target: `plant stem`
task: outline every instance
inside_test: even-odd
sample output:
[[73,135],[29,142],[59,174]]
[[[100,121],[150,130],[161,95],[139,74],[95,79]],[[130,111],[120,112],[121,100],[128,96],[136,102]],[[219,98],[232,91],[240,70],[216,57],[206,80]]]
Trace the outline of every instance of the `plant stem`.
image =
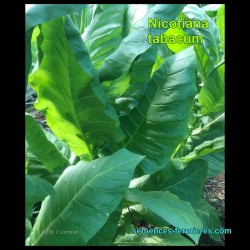
[[134,220],[131,212],[129,206],[127,206],[131,219],[133,224],[136,229],[137,227]]
[[225,63],[225,59],[223,60],[215,66],[214,67],[207,77],[207,80],[215,70]]

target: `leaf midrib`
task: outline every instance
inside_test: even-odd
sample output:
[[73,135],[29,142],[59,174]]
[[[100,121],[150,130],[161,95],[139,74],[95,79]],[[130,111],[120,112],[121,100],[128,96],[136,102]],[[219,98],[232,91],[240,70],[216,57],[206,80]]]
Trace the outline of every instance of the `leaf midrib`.
[[[45,232],[47,228],[56,222],[61,215],[62,219],[63,219],[62,215],[65,210],[73,201],[74,200],[76,195],[79,193],[82,188],[88,184],[91,180],[97,177],[103,173],[105,173],[107,171],[112,171],[112,169],[117,167],[118,166],[114,166],[110,168],[98,173],[98,174],[89,179],[84,185],[84,186],[83,186],[79,189],[78,190],[74,195],[71,200],[60,212],[53,220],[54,221],[51,221],[44,229],[43,227],[43,232]],[[32,244],[33,245],[35,245],[36,242],[40,240],[40,239],[44,234],[45,233],[41,233]],[[134,160],[130,161],[129,161],[125,163],[119,165],[119,167],[125,165],[134,161]],[[43,219],[43,226],[44,224],[44,217]]]
[[194,175],[198,173],[196,172],[198,172],[202,169],[199,169],[197,170],[193,173],[184,179],[183,179],[178,182],[177,182],[170,186],[164,189],[161,190],[164,191],[170,189],[170,188],[175,186],[181,183],[186,181],[186,180],[190,178]]

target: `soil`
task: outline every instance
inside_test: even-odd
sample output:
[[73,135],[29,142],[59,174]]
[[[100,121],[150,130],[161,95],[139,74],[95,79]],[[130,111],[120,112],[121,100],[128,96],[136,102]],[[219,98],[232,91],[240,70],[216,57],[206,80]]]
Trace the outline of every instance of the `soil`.
[[[207,200],[208,203],[214,207],[217,211],[220,218],[221,226],[225,228],[225,173],[222,173],[222,174],[216,177],[212,177],[207,180],[205,184],[204,189],[203,198]],[[225,236],[221,234],[221,242],[215,241],[211,239],[208,235],[202,234],[199,243],[199,245],[204,246],[224,246],[225,244]]]

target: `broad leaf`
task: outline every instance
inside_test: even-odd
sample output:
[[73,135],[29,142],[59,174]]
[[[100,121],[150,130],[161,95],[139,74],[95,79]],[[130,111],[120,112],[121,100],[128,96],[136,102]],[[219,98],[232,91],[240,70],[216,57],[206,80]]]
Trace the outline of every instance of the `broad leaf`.
[[76,155],[84,155],[86,160],[90,160],[94,158],[90,144],[94,146],[102,145],[109,138],[119,142],[123,137],[123,133],[119,126],[119,119],[113,107],[108,103],[103,90],[99,82],[97,73],[93,67],[86,48],[76,28],[68,18],[60,18],[41,25],[41,37],[39,46],[43,54],[41,62],[38,70],[30,76],[29,81],[30,85],[37,91],[38,101],[34,106],[39,110],[45,113],[47,122],[52,131],[61,139],[65,141]]
[[55,190],[53,189],[52,185],[45,180],[37,177],[26,174],[25,177],[25,196],[26,212],[25,210],[26,217],[29,217],[31,214],[32,208],[35,203],[39,201],[41,201],[48,195],[53,195],[55,194]]
[[193,102],[194,95],[196,94],[195,79],[195,58],[193,48],[189,48],[168,58],[165,62],[156,70],[148,84],[148,88],[144,95],[141,99],[139,105],[132,109],[128,115],[120,118],[123,130],[126,132],[127,136],[123,142],[116,145],[110,145],[109,148],[111,152],[120,147],[125,147],[131,151],[143,155],[148,155],[139,166],[146,174],[150,174],[160,170],[167,165],[171,156],[178,145],[185,137],[187,133],[187,125]]
[[36,25],[40,24],[43,22],[60,17],[60,16],[64,16],[74,11],[78,11],[82,9],[87,7],[89,5],[83,4],[37,4],[29,5],[29,7],[26,3],[25,18],[25,28],[26,32],[25,37],[25,51],[26,55],[25,60],[25,92],[28,80],[28,73],[29,75],[32,60],[31,47],[31,40],[33,29]]
[[[155,62],[157,54],[157,50],[158,50],[157,46],[150,46],[145,52],[138,56],[136,60],[132,63],[131,67],[128,72],[113,81],[106,81],[102,83],[105,89],[106,94],[110,97],[111,100],[120,97],[129,98],[133,100],[139,100],[144,94],[147,88],[147,84],[150,79],[152,68]],[[131,109],[135,106],[133,106],[129,109]]]
[[198,99],[199,103],[201,107],[200,113],[203,115],[207,115],[212,114],[224,112],[225,85],[224,80],[224,64],[223,64],[218,67],[218,68],[214,69],[207,79],[200,91]]
[[133,234],[125,234],[127,235],[117,237],[114,243],[114,245],[119,246],[194,246],[194,244],[189,240],[181,235],[175,234],[160,235],[160,234],[156,235],[140,234],[141,235]]
[[57,138],[51,131],[43,130],[48,140],[53,143],[60,153],[69,161],[70,165],[75,165],[80,159],[79,157],[74,154],[74,152],[72,152],[67,144],[63,141]]
[[91,246],[111,246],[115,238],[119,220],[121,215],[121,203],[110,215],[107,221],[104,225],[97,233],[86,245]]
[[93,64],[95,69],[99,69],[106,57],[107,57],[114,52],[122,41],[122,37],[124,16],[128,6],[124,4],[120,4],[116,5],[112,4],[98,4],[97,7],[96,13],[93,19],[88,27],[84,30],[83,38],[85,42],[87,47]]
[[188,167],[187,167],[178,174],[176,175],[171,179],[165,183],[160,184],[160,190],[169,191],[174,194],[176,195],[182,200],[190,202],[193,206],[199,201],[202,196],[203,192],[203,189],[207,176],[208,167],[206,161],[202,160],[195,160],[197,161],[192,161]]
[[[31,40],[31,44],[32,60],[31,70],[32,68],[32,71],[36,63],[38,58],[37,57],[37,36],[39,35],[40,31],[38,27],[39,26],[36,26],[33,31]],[[26,94],[28,98],[28,95],[30,95],[30,96],[36,92],[29,87],[31,86],[27,86],[27,89]],[[28,93],[29,91],[30,93],[30,94]]]
[[144,16],[146,15],[149,10],[155,6],[155,4],[128,4],[128,8],[125,15],[123,26],[123,37],[125,37],[131,33],[135,28],[136,24],[141,21]]
[[[172,51],[176,53],[180,52],[180,51],[189,47],[193,45],[192,43],[188,43],[184,42],[180,43],[180,42],[177,43],[169,42],[169,40],[167,40],[167,47]],[[169,37],[173,36],[174,37],[182,36],[181,37],[187,36],[187,35],[182,28],[176,27],[177,28],[172,28],[167,30],[164,34],[165,36]]]
[[[207,229],[213,229],[211,230],[219,229],[220,227],[220,222],[219,217],[215,208],[211,206],[208,202],[203,199],[199,199],[201,200],[194,206],[194,209],[196,213],[200,218],[203,224],[203,227]],[[219,234],[209,234],[210,238],[214,240],[220,241],[221,239]]]
[[203,83],[205,83],[210,73],[212,72],[214,65],[212,61],[205,50],[201,45],[196,44],[194,47],[197,61],[197,65],[198,75],[201,79]]
[[204,47],[211,60],[216,64],[220,62],[221,58],[220,52],[219,49],[219,32],[217,27],[213,20],[201,9],[196,5],[192,4],[188,4],[183,10],[183,11],[190,20],[198,20],[202,22],[202,21],[206,20],[208,23],[208,28],[195,28],[193,29],[187,28],[183,30],[190,35],[195,35],[204,37],[203,38],[203,44],[199,44]]
[[46,137],[46,136],[41,128],[36,122],[32,116],[26,113],[25,116],[25,126],[26,124],[25,135],[26,139],[29,149],[33,154],[39,158],[48,171],[52,172],[54,169],[59,168],[63,169],[67,167],[69,164],[68,160],[58,151],[54,144],[51,143]]
[[[180,228],[192,229],[193,228],[202,228],[202,223],[195,213],[192,207],[189,202],[181,201],[176,195],[172,194],[168,191],[161,191],[143,192],[139,190],[135,189],[129,189],[125,197],[128,200],[134,202],[138,202],[142,204],[146,208],[147,208],[161,217],[174,226]],[[200,235],[198,234],[188,234],[197,244],[199,239]]]
[[208,177],[214,177],[219,175],[225,171],[225,153],[223,152],[219,152],[215,153],[207,154],[201,157],[201,159],[207,160],[208,164]]
[[[135,188],[139,189],[143,191],[158,191],[160,190],[160,186],[163,185],[174,176],[181,172],[183,169],[182,163],[179,159],[177,160],[175,158],[171,158],[168,164],[162,169],[153,174],[148,175],[144,175],[137,178],[134,178],[130,183],[130,188]],[[174,163],[178,161],[179,164]]]
[[[103,226],[107,221],[110,215],[116,208],[121,201],[127,189],[135,168],[137,164],[141,161],[143,157],[130,152],[123,148],[111,156],[100,158],[90,162],[79,162],[77,165],[69,167],[65,170],[55,185],[54,188],[56,192],[55,196],[46,198],[42,205],[40,212],[31,234],[31,245],[38,246],[57,246],[72,245],[79,246],[88,242]],[[62,234],[60,231],[70,230],[73,234]],[[60,232],[57,234],[48,234],[49,230],[55,231]]]
[[158,4],[149,10],[142,20],[135,25],[133,31],[127,36],[123,39],[120,45],[116,51],[106,58],[102,66],[98,70],[101,82],[107,80],[113,80],[119,77],[125,72],[127,72],[135,58],[139,55],[146,51],[152,45],[148,43],[148,34],[157,35],[164,33],[167,29],[160,28],[156,28],[148,27],[148,18],[160,18],[163,20],[172,20],[176,18],[181,11],[185,5],[183,4]]
[[156,58],[155,63],[153,67],[151,73],[151,77],[155,71],[163,64],[166,59],[172,55],[173,55],[173,54],[169,48],[163,44],[158,44],[158,53]]
[[48,171],[41,161],[33,154],[29,151],[28,150],[27,155],[28,161],[27,172],[29,175],[36,176],[36,177],[41,178],[47,181],[51,184],[52,184],[53,186],[60,176],[60,175],[64,169],[62,168],[55,169],[52,173]]
[[163,169],[154,174],[150,175],[145,175],[139,178],[133,179],[130,184],[129,188],[137,188],[143,191],[169,191],[178,196],[182,200],[190,202],[193,205],[202,197],[204,184],[206,180],[208,171],[208,165],[206,161],[202,160],[198,160],[192,161],[186,166],[182,166],[183,162],[180,161],[180,165],[178,168],[174,163],[174,159],[172,159],[170,163]]
[[26,12],[25,27],[26,31],[35,26],[42,23],[62,16],[66,16],[69,13],[79,11],[84,8],[88,7],[88,4],[34,4],[26,6]]

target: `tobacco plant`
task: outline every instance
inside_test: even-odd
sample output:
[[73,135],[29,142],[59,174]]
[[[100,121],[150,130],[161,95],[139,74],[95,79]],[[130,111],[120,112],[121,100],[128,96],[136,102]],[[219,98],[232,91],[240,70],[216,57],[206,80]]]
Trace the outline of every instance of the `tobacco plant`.
[[[25,148],[26,217],[25,221],[26,235],[26,245],[34,246],[135,245],[172,245],[179,246],[198,245],[201,234],[134,234],[132,230],[147,228],[183,229],[220,228],[219,217],[215,209],[202,197],[204,184],[208,177],[215,176],[224,171],[224,5],[164,4],[94,4],[37,4],[26,7],[26,88],[32,88],[37,93],[37,100],[33,107],[45,115],[48,129],[41,127],[30,114],[26,113]],[[205,29],[199,28],[185,29],[173,28],[148,28],[148,18],[159,18],[163,20],[207,20],[209,27]],[[204,43],[196,44],[149,44],[147,37],[149,33],[153,35],[201,35]],[[211,239],[220,241],[220,235],[210,234]]]

